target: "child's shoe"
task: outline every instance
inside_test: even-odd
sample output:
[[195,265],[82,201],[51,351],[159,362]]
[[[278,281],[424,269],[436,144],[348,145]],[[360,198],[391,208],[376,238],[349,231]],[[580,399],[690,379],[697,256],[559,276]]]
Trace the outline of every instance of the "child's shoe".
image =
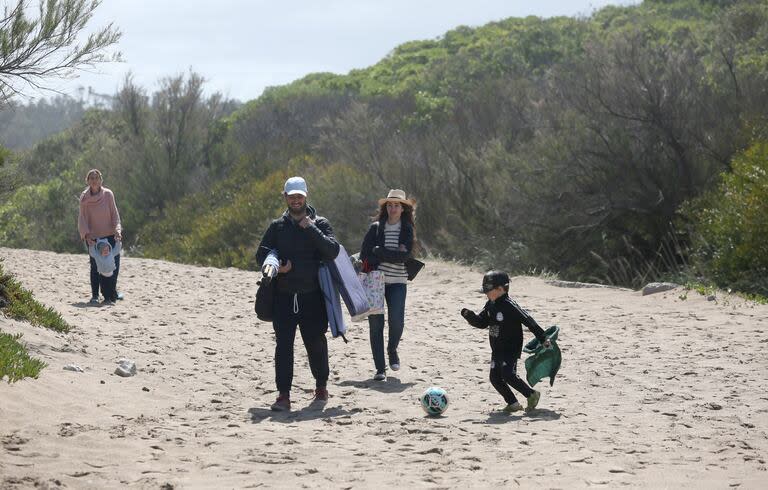
[[527,405],[525,409],[526,412],[529,412],[535,409],[539,401],[541,394],[539,391],[534,390],[532,394],[527,398]]
[[376,372],[373,378],[376,381],[386,381],[386,376],[385,372]]
[[517,411],[523,410],[523,406],[518,402],[517,401],[515,402],[507,405],[503,410],[503,412],[510,414]]

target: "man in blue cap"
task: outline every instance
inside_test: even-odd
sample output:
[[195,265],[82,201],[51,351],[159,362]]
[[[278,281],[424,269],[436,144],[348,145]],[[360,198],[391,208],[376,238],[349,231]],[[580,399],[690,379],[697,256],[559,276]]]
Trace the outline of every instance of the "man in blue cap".
[[307,186],[303,177],[290,177],[285,183],[283,193],[287,208],[281,217],[271,222],[262,239],[256,254],[257,263],[261,266],[271,251],[276,251],[280,261],[277,278],[272,322],[276,338],[275,361],[276,384],[279,395],[271,409],[277,411],[291,410],[290,393],[292,383],[294,354],[293,349],[297,325],[307,352],[311,371],[316,381],[315,400],[324,403],[328,398],[327,384],[329,369],[327,341],[325,336],[328,326],[325,304],[318,278],[318,269],[322,261],[331,261],[338,255],[339,247],[328,220],[317,215],[315,209],[307,203]]

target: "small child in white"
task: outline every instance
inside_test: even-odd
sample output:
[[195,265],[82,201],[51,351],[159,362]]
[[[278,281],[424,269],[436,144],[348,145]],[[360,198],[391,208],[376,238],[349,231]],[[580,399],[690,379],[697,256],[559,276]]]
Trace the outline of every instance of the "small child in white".
[[89,255],[94,258],[99,274],[105,277],[111,277],[113,274],[116,267],[115,262],[115,257],[121,252],[121,241],[117,241],[114,247],[111,246],[107,239],[102,238],[97,240],[94,244],[89,247]]

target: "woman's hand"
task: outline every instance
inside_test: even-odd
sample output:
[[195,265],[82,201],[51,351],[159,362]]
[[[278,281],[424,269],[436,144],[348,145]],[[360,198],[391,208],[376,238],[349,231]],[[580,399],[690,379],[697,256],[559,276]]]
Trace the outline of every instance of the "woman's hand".
[[118,233],[115,233],[114,237],[116,241],[120,241],[122,240],[122,236],[121,232],[116,232]]

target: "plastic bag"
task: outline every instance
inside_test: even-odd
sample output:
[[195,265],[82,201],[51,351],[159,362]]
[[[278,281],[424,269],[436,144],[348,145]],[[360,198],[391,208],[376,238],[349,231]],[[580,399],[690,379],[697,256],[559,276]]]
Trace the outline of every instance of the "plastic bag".
[[368,301],[369,310],[363,314],[352,317],[352,321],[359,321],[365,319],[368,315],[384,314],[385,294],[385,279],[383,271],[376,270],[366,273],[359,273],[358,277],[365,291],[366,297]]

